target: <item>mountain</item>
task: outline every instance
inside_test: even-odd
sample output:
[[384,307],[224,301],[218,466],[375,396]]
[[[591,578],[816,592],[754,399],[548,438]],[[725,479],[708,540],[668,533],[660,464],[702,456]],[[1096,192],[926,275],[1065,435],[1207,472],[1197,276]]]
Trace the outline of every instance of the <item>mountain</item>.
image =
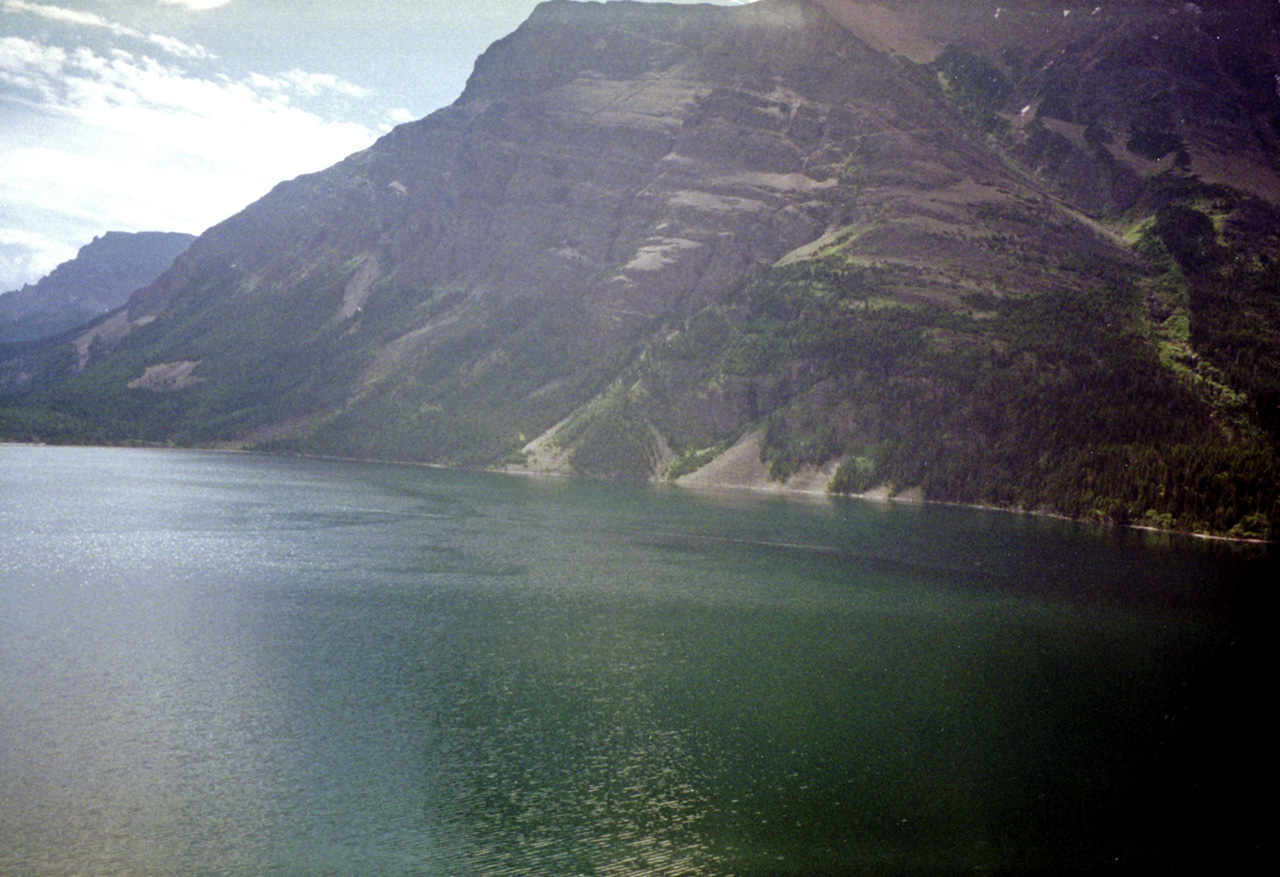
[[481,56],[461,98],[325,171],[291,180],[203,235],[156,281],[72,340],[0,357],[0,434],[23,439],[200,444],[699,483],[770,485],[992,505],[1243,536],[1268,536],[1279,523],[1280,291],[1280,24],[1274,3],[1072,3],[1014,0],[999,7],[911,0],[768,0],[736,7],[550,1]]
[[129,233],[108,232],[81,248],[75,258],[61,264],[37,283],[0,295],[0,343],[29,341],[57,334],[85,323],[124,304],[131,293],[153,282],[195,238],[189,234],[154,232]]

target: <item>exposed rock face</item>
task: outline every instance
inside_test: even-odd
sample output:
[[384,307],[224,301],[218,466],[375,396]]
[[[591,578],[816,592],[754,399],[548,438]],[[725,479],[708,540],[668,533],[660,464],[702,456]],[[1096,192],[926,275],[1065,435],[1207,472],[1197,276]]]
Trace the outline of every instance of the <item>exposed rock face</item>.
[[[76,340],[73,352],[19,365],[31,387],[83,366],[86,375],[40,398],[69,417],[93,419],[73,389],[88,380],[126,395],[107,434],[473,464],[525,462],[614,477],[676,476],[758,434],[769,475],[832,473],[847,490],[896,472],[890,492],[922,485],[926,497],[1010,501],[891,461],[928,423],[938,427],[938,458],[971,455],[982,472],[1005,435],[1079,445],[1080,430],[1022,423],[1026,399],[996,413],[976,382],[1001,374],[1007,388],[1039,382],[1090,406],[1093,388],[1133,369],[1109,353],[1126,338],[1155,382],[1188,406],[1187,442],[1215,429],[1207,386],[1233,392],[1227,372],[1205,372],[1197,358],[1209,350],[1186,286],[1222,264],[1218,247],[1280,251],[1280,241],[1253,233],[1275,215],[1280,96],[1267,78],[1279,52],[1244,38],[1274,26],[1272,6],[1067,5],[1019,0],[994,8],[921,0],[769,0],[734,8],[550,1],[480,58],[460,100],[323,172],[292,180],[208,232],[122,311]],[[1112,333],[1086,350],[1034,346],[1088,307]],[[1174,202],[1214,213],[1218,238],[1205,238],[1202,215],[1157,227],[1151,218]],[[1170,253],[1195,251],[1201,262],[1155,282]],[[1095,433],[1124,444],[1151,430],[1136,429]],[[1237,437],[1263,429],[1241,413]],[[1203,185],[1225,176],[1241,182],[1230,190]]]
[[[190,255],[195,264],[232,263],[259,283],[294,283],[298,270],[314,271],[317,256],[336,265],[377,255],[383,287],[491,289],[505,296],[585,300],[606,334],[661,314],[679,300],[704,298],[852,218],[856,193],[845,178],[855,140],[919,126],[932,131],[946,124],[944,110],[902,78],[893,60],[874,53],[809,4],[763,3],[742,10],[551,2],[481,57],[465,93],[455,105],[417,123],[400,127],[371,149],[324,173],[283,185],[263,201],[214,230]],[[132,315],[158,312],[184,285],[190,265],[133,302]],[[930,145],[932,157],[962,166],[976,161],[960,143]]]
[[[542,5],[525,25],[483,54],[460,101],[422,121],[400,127],[371,148],[328,171],[291,181],[202,237],[166,276],[130,301],[129,320],[183,316],[184,334],[197,348],[168,358],[194,360],[242,346],[222,335],[267,303],[279,332],[269,342],[289,358],[342,358],[347,383],[329,408],[262,412],[263,417],[333,416],[338,409],[422,380],[422,372],[461,371],[469,385],[498,363],[537,380],[516,379],[516,400],[541,392],[538,410],[562,415],[596,389],[595,363],[656,320],[693,309],[800,246],[878,215],[878,229],[865,239],[867,252],[932,249],[935,228],[973,221],[969,201],[1037,198],[912,71],[855,37],[814,4],[776,0],[738,9],[559,2]],[[552,364],[486,359],[466,339],[486,334],[485,356],[527,327],[551,345]],[[914,216],[920,196],[934,203],[926,220]],[[1040,218],[1018,208],[1016,221],[1035,224]],[[903,229],[885,220],[913,214]],[[950,258],[970,258],[962,242]]]
[[455,105],[398,130],[327,172],[294,180],[203,236],[167,275],[130,301],[129,320],[181,319],[185,339],[199,348],[169,358],[212,361],[206,353],[243,347],[224,334],[267,305],[280,333],[269,342],[289,358],[342,359],[346,383],[327,408],[262,411],[263,418],[331,417],[341,408],[422,380],[422,371],[462,370],[469,385],[494,365],[464,339],[486,334],[489,349],[522,330],[550,338],[552,363],[498,362],[529,377],[517,380],[518,399],[539,392],[537,408],[562,415],[596,389],[595,363],[656,319],[706,302],[758,268],[860,217],[859,189],[873,180],[859,163],[883,155],[884,173],[895,179],[923,175],[925,187],[1001,175],[999,163],[950,130],[954,115],[886,56],[872,51],[811,3],[769,2],[738,9],[550,2],[479,59],[466,91]]
[[131,293],[154,281],[195,238],[189,234],[154,232],[133,233],[109,232],[81,248],[76,258],[61,265],[39,282],[0,296],[0,342],[31,341],[70,329],[124,304]]

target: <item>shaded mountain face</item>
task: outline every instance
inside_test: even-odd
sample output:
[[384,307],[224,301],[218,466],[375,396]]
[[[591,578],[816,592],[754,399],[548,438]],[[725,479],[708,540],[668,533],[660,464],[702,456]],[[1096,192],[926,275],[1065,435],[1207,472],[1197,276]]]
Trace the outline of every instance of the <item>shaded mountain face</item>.
[[0,296],[0,343],[29,341],[57,334],[85,323],[125,303],[131,293],[153,282],[196,237],[187,234],[156,232],[108,232],[81,248],[75,258],[60,265],[38,282]]
[[[1071,4],[1014,1],[998,9],[901,0],[767,0],[740,8],[552,1],[481,57],[460,100],[323,172],[288,182],[202,236],[154,283],[74,340],[0,365],[0,430],[17,437],[210,443],[358,456],[725,483],[771,482],[1046,509],[1080,515],[1258,535],[1276,520],[1273,459],[1280,394],[1275,258],[1280,258],[1276,17],[1269,4]],[[1199,482],[1224,469],[1239,474],[1230,498],[1206,495]]]

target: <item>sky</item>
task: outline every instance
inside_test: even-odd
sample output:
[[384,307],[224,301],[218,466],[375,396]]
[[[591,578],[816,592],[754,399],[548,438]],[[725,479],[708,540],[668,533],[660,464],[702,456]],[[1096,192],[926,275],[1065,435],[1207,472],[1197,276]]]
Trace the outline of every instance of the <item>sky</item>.
[[[0,0],[0,292],[34,282],[105,231],[179,231],[197,234],[264,195],[275,183],[327,167],[366,146],[398,124],[420,118],[453,101],[461,92],[477,55],[528,17],[538,0],[8,0]],[[744,0],[712,0],[724,6]]]

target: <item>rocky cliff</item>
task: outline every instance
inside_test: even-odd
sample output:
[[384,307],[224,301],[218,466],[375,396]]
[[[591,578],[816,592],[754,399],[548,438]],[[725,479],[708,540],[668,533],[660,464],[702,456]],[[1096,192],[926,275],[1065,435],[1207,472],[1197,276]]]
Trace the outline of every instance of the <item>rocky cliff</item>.
[[[1279,511],[1259,486],[1271,483],[1280,386],[1275,275],[1280,120],[1274,11],[1269,4],[1010,3],[999,8],[900,0],[770,0],[735,8],[551,1],[482,56],[460,100],[323,172],[288,182],[199,238],[166,274],[68,345],[8,363],[0,378],[11,396],[0,423],[10,435],[204,443],[592,474],[776,483],[1009,505],[1246,534],[1266,531]],[[1229,499],[1195,500],[1198,482],[1223,466],[1242,474]]]

